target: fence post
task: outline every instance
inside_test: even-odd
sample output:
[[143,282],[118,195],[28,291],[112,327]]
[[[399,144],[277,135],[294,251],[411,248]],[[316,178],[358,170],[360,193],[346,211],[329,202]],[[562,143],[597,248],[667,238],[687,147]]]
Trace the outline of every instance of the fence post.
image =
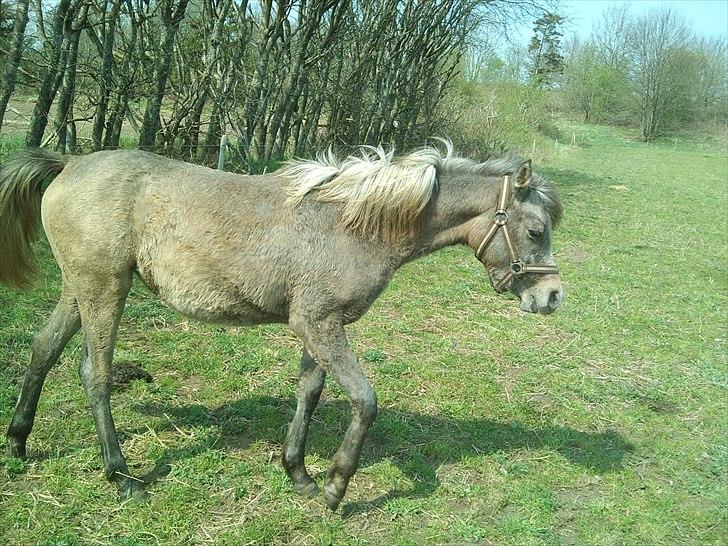
[[223,171],[224,171],[225,159],[225,153],[228,142],[227,135],[223,134],[221,137],[220,142],[218,160],[218,164],[217,169]]
[[536,140],[534,137],[532,144],[532,157],[536,156],[535,155],[536,147]]

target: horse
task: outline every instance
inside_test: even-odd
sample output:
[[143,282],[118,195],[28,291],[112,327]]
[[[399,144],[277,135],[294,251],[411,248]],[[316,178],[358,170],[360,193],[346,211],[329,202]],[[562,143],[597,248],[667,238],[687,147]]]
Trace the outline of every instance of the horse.
[[329,151],[312,160],[294,160],[273,174],[245,175],[223,172],[141,151],[125,150],[101,151],[84,156],[62,156],[43,149],[28,149],[8,161],[0,173],[0,283],[22,289],[34,278],[33,244],[39,218],[62,274],[62,292],[53,313],[31,343],[31,357],[7,434],[11,455],[24,459],[44,379],[73,335],[83,329],[81,380],[89,400],[102,451],[106,478],[117,486],[121,500],[146,497],[142,481],[131,476],[117,438],[110,405],[112,359],[119,323],[134,274],[165,303],[183,315],[206,322],[237,325],[286,323],[303,341],[296,409],[283,444],[282,463],[297,492],[311,497],[321,492],[304,465],[306,436],[327,374],[341,386],[352,407],[352,420],[333,459],[323,489],[324,501],[336,511],[357,468],[364,438],[377,413],[377,398],[348,343],[345,327],[363,316],[401,265],[450,245],[466,245],[475,251],[496,291],[516,294],[523,311],[550,314],[561,305],[564,293],[551,249],[551,234],[563,212],[555,184],[531,171],[531,162],[512,156],[479,162],[457,156],[448,140],[443,147],[429,146],[399,157],[381,148],[364,147],[342,160]]

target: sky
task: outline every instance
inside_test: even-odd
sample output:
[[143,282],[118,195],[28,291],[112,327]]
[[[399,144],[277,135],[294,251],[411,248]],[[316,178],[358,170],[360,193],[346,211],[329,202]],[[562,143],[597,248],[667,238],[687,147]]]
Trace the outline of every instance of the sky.
[[[574,33],[583,38],[587,38],[591,32],[593,23],[599,20],[603,11],[610,5],[620,5],[627,4],[635,15],[640,15],[655,7],[668,6],[684,17],[696,34],[708,37],[728,37],[728,0],[562,0],[559,4],[558,13],[566,16],[569,20],[564,33],[566,37]],[[524,43],[530,39],[532,32],[532,24],[525,24],[521,30]]]

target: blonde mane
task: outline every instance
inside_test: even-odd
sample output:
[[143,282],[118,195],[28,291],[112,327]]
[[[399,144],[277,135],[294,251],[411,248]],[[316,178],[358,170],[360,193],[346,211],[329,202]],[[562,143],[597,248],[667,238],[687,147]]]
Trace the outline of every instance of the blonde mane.
[[[438,184],[438,173],[471,174],[485,176],[500,176],[513,173],[522,160],[514,156],[491,160],[481,163],[457,156],[450,141],[438,138],[444,144],[445,153],[433,147],[426,147],[396,158],[393,149],[387,152],[382,147],[361,146],[358,155],[351,155],[342,160],[336,158],[330,149],[313,160],[294,160],[279,173],[288,180],[289,205],[296,206],[309,194],[315,194],[315,200],[343,204],[342,225],[363,236],[381,236],[390,241],[411,234],[420,225],[422,213],[434,195]],[[560,203],[552,184],[538,176],[533,176],[534,186],[552,218],[557,221],[560,214]]]

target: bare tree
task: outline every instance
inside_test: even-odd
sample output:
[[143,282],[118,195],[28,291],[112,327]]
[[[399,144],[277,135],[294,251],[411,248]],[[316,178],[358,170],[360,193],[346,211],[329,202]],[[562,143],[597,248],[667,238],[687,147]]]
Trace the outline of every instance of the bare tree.
[[710,119],[716,119],[725,123],[728,119],[728,43],[725,38],[703,38],[696,41],[693,48],[697,56],[695,66],[695,99],[698,119],[702,121]]
[[562,88],[566,102],[572,109],[582,115],[585,122],[609,123],[620,125],[626,124],[631,118],[632,104],[632,93],[627,71],[623,63],[614,64],[610,61],[609,56],[604,54],[592,40],[582,42],[575,40],[569,44]]
[[160,14],[162,25],[162,39],[158,49],[158,57],[155,62],[154,79],[154,89],[148,100],[140,133],[139,144],[141,148],[150,148],[154,146],[157,133],[160,123],[159,116],[172,64],[175,37],[187,9],[188,0],[179,0],[175,6],[174,0],[161,0]]
[[98,101],[92,129],[92,137],[93,149],[97,150],[101,148],[104,129],[106,125],[107,112],[111,94],[112,86],[115,35],[123,0],[104,0],[98,8],[101,19],[98,25],[99,38],[94,27],[90,27],[89,31],[98,48],[101,61],[98,82]]
[[122,32],[120,37],[121,45],[121,64],[112,63],[113,77],[116,90],[110,102],[109,112],[106,118],[103,146],[109,148],[118,147],[120,140],[123,121],[127,114],[129,105],[136,82],[136,77],[141,68],[141,63],[136,56],[140,32],[139,28],[147,15],[141,7],[135,7],[132,0],[123,0],[121,13],[125,15],[126,26],[129,34]]
[[628,57],[629,37],[633,22],[628,4],[616,5],[609,6],[605,9],[598,23],[594,25],[591,37],[599,56],[599,60],[614,68],[622,68],[627,66],[629,62]]
[[31,116],[30,127],[26,136],[26,146],[39,146],[42,141],[44,132],[47,125],[50,109],[61,82],[63,72],[59,67],[65,68],[65,60],[63,56],[69,52],[64,46],[64,40],[67,36],[67,21],[73,18],[73,14],[79,7],[81,0],[60,0],[53,16],[50,39],[47,35],[43,22],[43,13],[40,0],[36,0],[36,8],[38,19],[38,31],[44,41],[44,48],[48,56],[48,64],[40,86],[37,99]]
[[440,127],[438,106],[458,75],[471,32],[481,23],[505,28],[513,17],[534,11],[542,0],[201,0],[188,4],[188,0],[61,0],[55,5],[34,1],[41,50],[30,52],[43,68],[27,143],[40,144],[51,107],[58,94],[54,130],[59,136],[59,148],[75,147],[75,111],[93,113],[89,145],[94,149],[118,147],[124,126],[139,133],[139,147],[209,162],[224,131],[237,132],[236,149],[251,171],[290,154],[304,154],[328,144],[344,147],[362,142],[407,145],[421,142]]
[[68,19],[64,30],[66,51],[62,58],[65,62],[65,66],[58,68],[63,75],[57,105],[56,117],[54,125],[54,129],[58,140],[56,148],[60,151],[75,150],[76,146],[76,138],[75,121],[73,120],[72,109],[76,86],[79,43],[82,29],[85,27],[90,5],[85,3],[81,8],[79,17],[75,20]]
[[633,17],[626,6],[607,8],[599,24],[594,29],[590,40],[572,48],[566,67],[565,97],[570,105],[584,114],[586,119],[623,125],[637,119],[643,140],[651,140],[670,130],[697,122],[728,117],[728,73],[726,69],[726,41],[701,39],[695,37],[682,18],[668,8],[655,9],[640,17]]
[[25,33],[26,26],[29,18],[29,0],[18,0],[11,43],[0,89],[0,128],[2,128],[4,117],[10,97],[15,88],[16,79],[22,56]]
[[629,26],[628,37],[628,50],[634,97],[639,111],[642,136],[646,140],[652,140],[664,126],[668,118],[684,104],[686,86],[684,79],[686,75],[680,61],[689,43],[689,33],[684,21],[668,8],[662,8],[657,10],[652,10],[644,16],[638,18]]

